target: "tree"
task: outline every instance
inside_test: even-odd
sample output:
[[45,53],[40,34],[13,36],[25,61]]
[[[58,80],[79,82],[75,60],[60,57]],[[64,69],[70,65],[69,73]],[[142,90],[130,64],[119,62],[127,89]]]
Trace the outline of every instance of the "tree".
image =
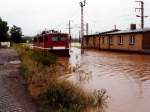
[[26,43],[28,41],[30,43],[33,41],[31,40],[35,37],[28,36],[24,36],[22,39],[22,43]]
[[22,32],[21,28],[14,25],[13,26],[10,31],[11,37],[11,41],[15,42],[16,43],[20,43],[22,40]]
[[9,27],[7,26],[7,22],[2,20],[0,17],[0,42],[7,41],[8,41],[8,33]]

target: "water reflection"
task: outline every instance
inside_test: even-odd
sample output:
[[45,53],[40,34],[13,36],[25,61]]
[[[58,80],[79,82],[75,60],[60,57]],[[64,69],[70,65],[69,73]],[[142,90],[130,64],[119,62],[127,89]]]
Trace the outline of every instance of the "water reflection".
[[88,92],[92,92],[99,89],[104,88],[107,90],[107,94],[111,97],[109,106],[106,111],[107,112],[149,112],[150,110],[150,105],[149,107],[150,101],[150,55],[129,54],[125,53],[120,53],[112,52],[100,51],[102,52],[91,50],[87,50],[83,56],[80,55],[80,50],[76,48],[72,48],[71,56],[69,60],[69,65],[71,69],[72,69],[68,79],[74,82],[79,85]]

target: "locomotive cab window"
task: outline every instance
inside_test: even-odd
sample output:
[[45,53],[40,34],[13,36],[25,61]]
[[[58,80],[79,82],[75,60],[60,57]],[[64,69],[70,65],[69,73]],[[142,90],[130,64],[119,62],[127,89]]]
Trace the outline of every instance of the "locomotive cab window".
[[52,42],[58,42],[58,37],[52,37],[51,40],[52,38]]
[[66,41],[66,37],[62,37],[61,36],[60,41]]

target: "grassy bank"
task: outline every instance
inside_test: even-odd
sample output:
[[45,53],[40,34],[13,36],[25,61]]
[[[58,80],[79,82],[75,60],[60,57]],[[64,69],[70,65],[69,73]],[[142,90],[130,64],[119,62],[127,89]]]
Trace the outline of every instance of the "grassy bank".
[[72,43],[71,46],[77,48],[81,48],[81,44],[79,43]]
[[82,89],[68,81],[63,80],[59,78],[60,74],[57,69],[57,59],[55,55],[48,53],[40,53],[35,51],[24,45],[15,45],[15,47],[19,55],[22,62],[20,73],[26,78],[28,90],[30,94],[35,100],[39,106],[41,112],[83,112],[87,107],[92,106],[101,106],[105,103],[104,101],[106,97],[105,96],[105,91],[98,91],[96,92],[92,95],[85,93]]

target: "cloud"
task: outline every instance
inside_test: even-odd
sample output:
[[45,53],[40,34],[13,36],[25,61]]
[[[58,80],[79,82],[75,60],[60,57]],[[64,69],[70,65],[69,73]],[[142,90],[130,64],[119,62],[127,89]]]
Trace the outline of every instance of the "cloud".
[[[11,27],[13,24],[18,25],[23,28],[23,31],[25,35],[34,35],[40,31],[46,28],[49,29],[54,28],[67,32],[67,25],[70,18],[72,21],[72,27],[76,24],[80,25],[80,8],[79,4],[80,0],[0,0],[0,9],[1,17],[7,21]],[[90,26],[90,30],[93,30],[94,32],[103,30],[107,30],[112,29],[115,24],[120,28],[124,29],[128,28],[130,23],[135,23],[139,24],[140,20],[139,19],[135,17],[136,12],[135,14],[134,8],[138,6],[139,6],[139,4],[135,4],[135,0],[87,0],[87,4],[85,8],[85,22],[88,22]],[[150,3],[148,0],[145,0],[145,11],[147,15],[150,15],[150,13],[148,10],[148,3]],[[74,27],[73,32],[77,33],[79,29],[80,28],[75,28]],[[150,24],[147,22],[150,19],[146,19],[147,26]]]

